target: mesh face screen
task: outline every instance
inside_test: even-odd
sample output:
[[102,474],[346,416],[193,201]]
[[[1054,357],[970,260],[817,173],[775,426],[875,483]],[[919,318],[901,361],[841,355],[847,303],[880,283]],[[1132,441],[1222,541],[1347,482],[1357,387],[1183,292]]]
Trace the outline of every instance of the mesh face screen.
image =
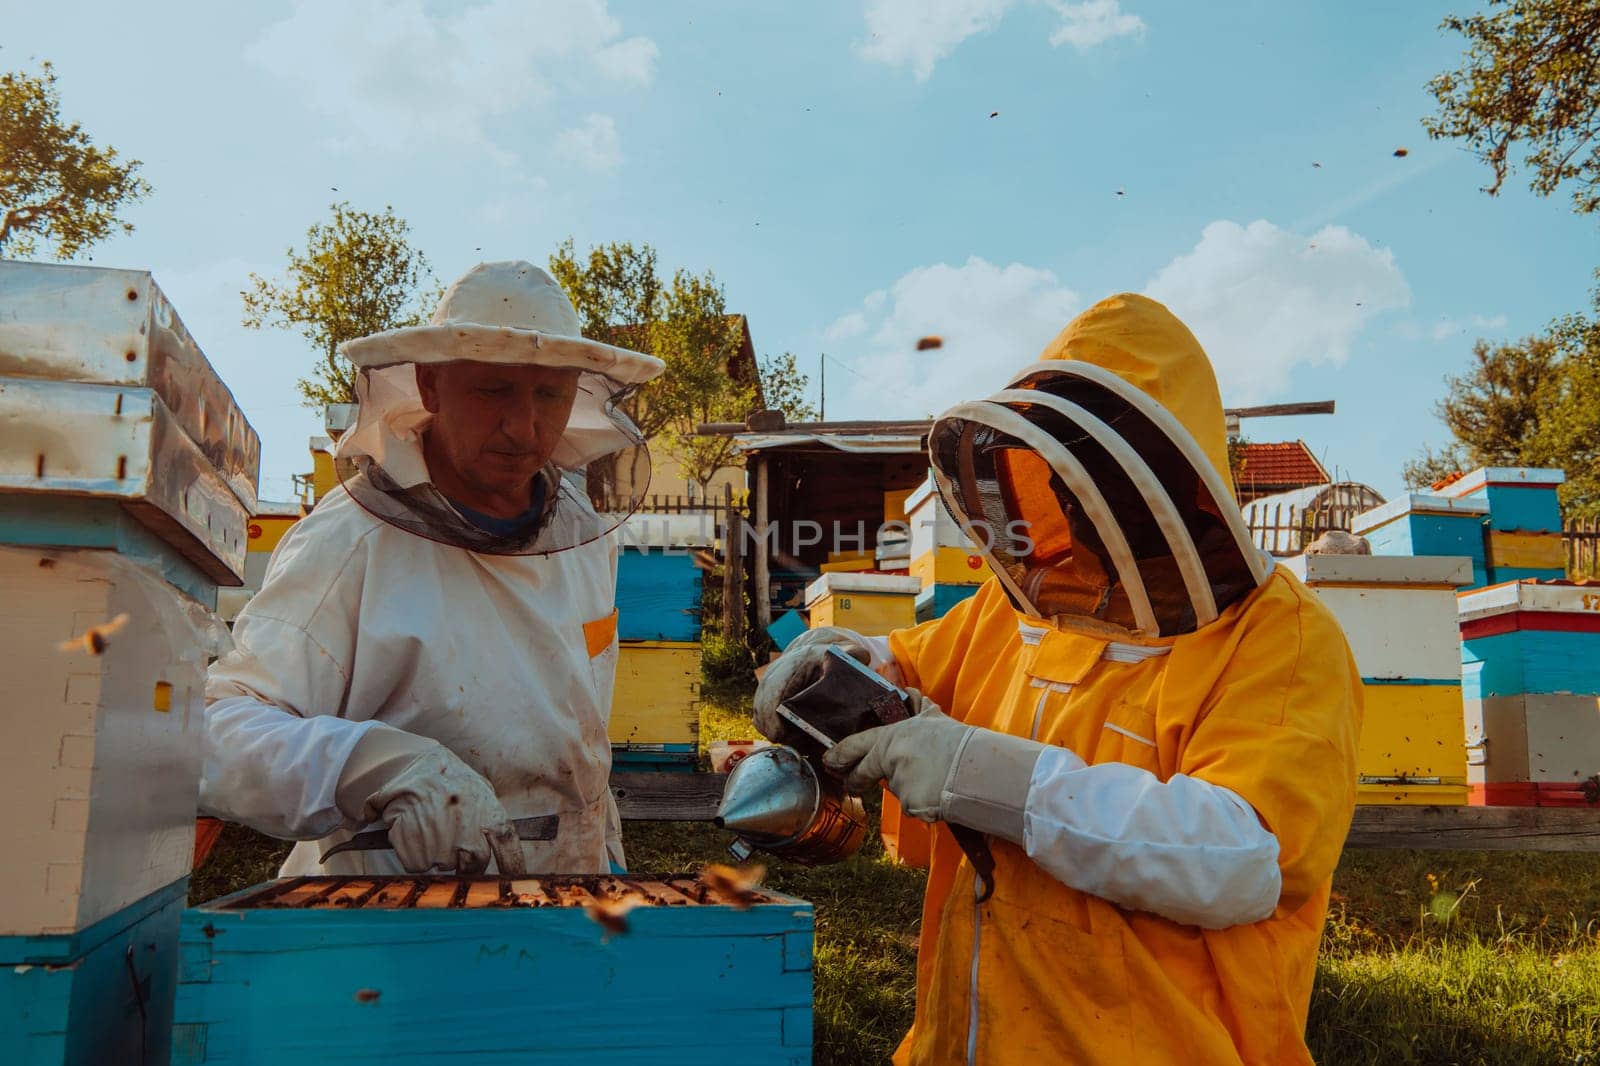
[[[932,461],[953,487],[960,514],[999,534],[987,543],[996,561],[1042,616],[1082,615],[1116,627],[1139,629],[1109,534],[1088,518],[1091,512],[1045,455],[1014,436],[970,416],[941,418],[929,442]],[[1099,420],[1145,463],[1189,536],[1219,612],[1254,589],[1258,581],[1223,515],[1234,501],[1219,505],[1186,455],[1163,428],[1127,400],[1096,381],[1039,370],[1012,386],[1017,390],[1035,390],[1072,403]],[[1121,460],[1072,416],[1042,404],[1008,398],[994,400],[1041,432],[1082,467],[1127,543],[1132,565],[1147,595],[1161,636],[1190,632],[1197,626],[1197,611],[1170,543],[1144,490]]]

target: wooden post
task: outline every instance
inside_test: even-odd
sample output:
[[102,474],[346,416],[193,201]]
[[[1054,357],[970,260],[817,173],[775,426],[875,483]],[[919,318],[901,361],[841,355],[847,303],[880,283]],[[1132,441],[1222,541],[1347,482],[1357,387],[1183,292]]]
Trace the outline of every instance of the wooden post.
[[743,540],[742,519],[734,505],[732,484],[724,484],[724,528],[723,631],[725,638],[736,643],[743,643],[744,637],[743,567],[741,553]]
[[768,546],[769,500],[769,484],[771,475],[768,457],[758,453],[754,458],[752,469],[755,480],[755,505],[753,519],[756,535],[754,600],[757,622],[763,633],[772,621],[770,595],[770,575]]

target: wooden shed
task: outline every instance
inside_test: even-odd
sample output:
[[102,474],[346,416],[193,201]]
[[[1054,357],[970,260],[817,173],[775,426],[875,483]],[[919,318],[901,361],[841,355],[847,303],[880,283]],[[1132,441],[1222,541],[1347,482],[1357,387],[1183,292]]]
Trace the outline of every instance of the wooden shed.
[[734,434],[739,452],[745,457],[751,494],[750,521],[740,553],[753,552],[754,602],[758,625],[765,627],[785,609],[804,606],[805,587],[818,577],[830,553],[850,551],[876,552],[881,532],[906,533],[904,510],[891,514],[927,476],[926,438],[931,422],[846,422],[790,423],[768,432],[743,428]]

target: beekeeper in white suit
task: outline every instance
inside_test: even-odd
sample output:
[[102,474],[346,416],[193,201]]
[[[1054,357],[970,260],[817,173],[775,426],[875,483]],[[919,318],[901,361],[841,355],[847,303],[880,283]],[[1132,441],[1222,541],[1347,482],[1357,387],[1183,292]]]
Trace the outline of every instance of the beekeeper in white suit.
[[[648,454],[639,431],[617,406],[628,391],[662,372],[658,359],[582,338],[572,303],[545,272],[526,262],[480,263],[449,288],[429,325],[388,331],[346,343],[341,349],[358,369],[359,419],[336,448],[347,476],[279,543],[260,591],[236,619],[233,651],[212,666],[207,685],[207,748],[200,799],[204,812],[299,842],[282,868],[283,875],[483,870],[590,873],[623,868],[620,825],[608,785],[611,760],[607,729],[616,656],[614,513],[596,514],[581,481],[588,464],[612,456],[641,495],[648,482]],[[393,850],[346,852],[320,863],[323,849],[379,824],[387,826]],[[558,814],[556,838],[513,845],[512,818]]]

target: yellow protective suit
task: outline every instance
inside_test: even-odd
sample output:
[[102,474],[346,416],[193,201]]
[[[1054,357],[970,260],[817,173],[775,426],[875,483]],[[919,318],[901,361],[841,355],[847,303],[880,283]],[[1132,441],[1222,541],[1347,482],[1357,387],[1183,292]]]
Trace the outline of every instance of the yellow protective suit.
[[[1179,773],[1229,789],[1245,800],[1278,842],[1282,890],[1276,910],[1267,920],[1215,930],[1188,926],[1069,888],[1033,863],[1021,847],[994,839],[996,889],[988,902],[977,904],[974,872],[945,826],[936,826],[920,941],[915,1022],[894,1060],[901,1064],[1004,1063],[1309,1063],[1303,1032],[1332,875],[1354,808],[1360,681],[1339,625],[1313,595],[1281,568],[1210,622],[1179,636],[1123,640],[1066,617],[1037,618],[1021,612],[994,579],[941,619],[890,635],[888,643],[902,680],[966,723],[1067,748],[1091,765],[1116,761],[1147,769],[1163,782]],[[1165,307],[1140,296],[1120,296],[1102,302],[1074,320],[1046,350],[1044,359],[1085,360],[1111,371],[1158,401],[1184,424],[1224,479],[1228,479],[1224,419],[1212,370],[1197,341]],[[1060,583],[1076,577],[1070,559],[1052,577]],[[1146,658],[1137,645],[1169,649]]]

